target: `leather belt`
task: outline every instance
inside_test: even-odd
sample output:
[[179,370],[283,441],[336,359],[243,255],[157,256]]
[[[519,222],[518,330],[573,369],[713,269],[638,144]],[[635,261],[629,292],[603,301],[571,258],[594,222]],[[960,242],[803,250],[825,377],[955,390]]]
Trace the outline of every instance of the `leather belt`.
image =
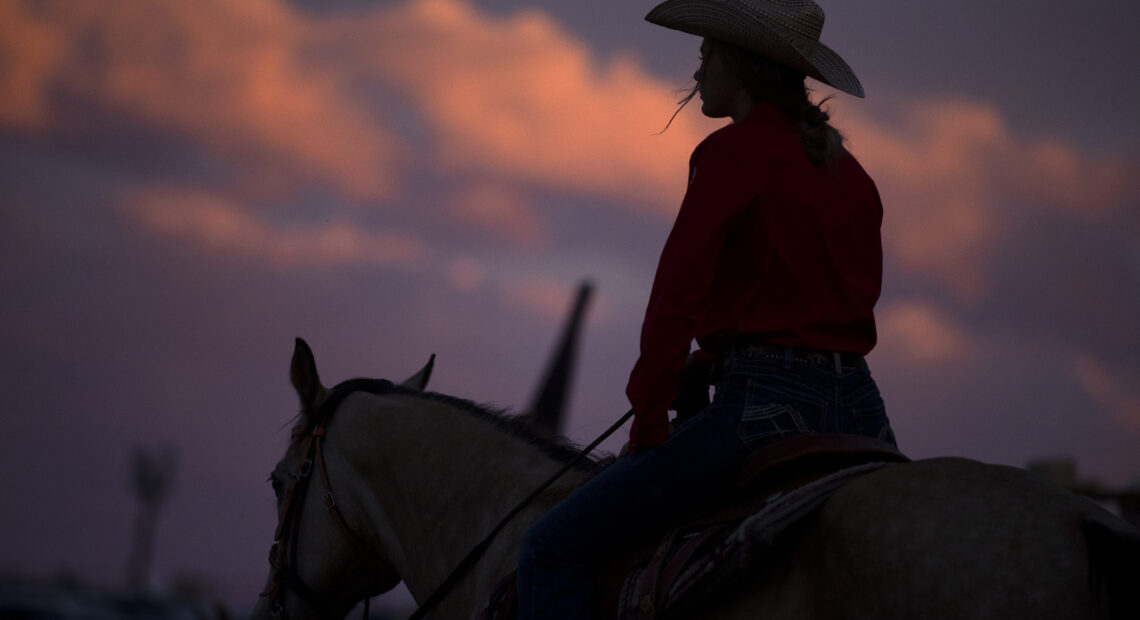
[[754,359],[761,358],[791,361],[825,367],[852,369],[861,368],[865,366],[864,356],[858,353],[846,352],[838,352],[792,347],[784,347],[760,343],[750,343],[744,342],[729,348],[740,359]]

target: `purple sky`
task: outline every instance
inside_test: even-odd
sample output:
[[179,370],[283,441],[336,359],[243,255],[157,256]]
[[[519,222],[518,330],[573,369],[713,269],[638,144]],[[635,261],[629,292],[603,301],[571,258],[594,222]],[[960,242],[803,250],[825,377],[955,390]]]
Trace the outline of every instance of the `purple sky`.
[[[626,410],[623,390],[657,256],[680,199],[689,151],[718,124],[702,119],[695,105],[659,136],[694,68],[698,40],[641,21],[654,2],[458,0],[364,1],[0,2],[0,393],[5,433],[0,438],[0,572],[47,574],[65,568],[104,585],[123,580],[134,508],[127,483],[132,446],[172,444],[182,460],[178,488],[160,523],[156,560],[160,577],[203,573],[233,602],[250,602],[263,582],[275,515],[266,475],[282,453],[296,403],[286,375],[294,336],[309,340],[326,383],[361,375],[401,379],[438,354],[432,389],[513,408],[527,405],[579,279],[590,278],[598,287],[582,345],[568,428],[571,438],[586,443]],[[824,40],[852,64],[869,93],[865,101],[839,95],[830,103],[837,123],[879,186],[885,203],[886,284],[878,312],[881,341],[870,358],[903,449],[914,458],[954,454],[1014,465],[1057,454],[1076,457],[1081,475],[1121,487],[1140,477],[1140,138],[1136,119],[1139,4],[1118,0],[1091,5],[1045,0],[922,2],[829,2]]]

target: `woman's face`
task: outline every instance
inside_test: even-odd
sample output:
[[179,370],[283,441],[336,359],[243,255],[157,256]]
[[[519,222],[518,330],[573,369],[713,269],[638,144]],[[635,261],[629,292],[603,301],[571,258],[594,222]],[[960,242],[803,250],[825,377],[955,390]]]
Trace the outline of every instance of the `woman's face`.
[[742,82],[728,67],[724,61],[723,55],[717,52],[712,42],[707,38],[702,41],[700,50],[701,64],[694,75],[702,102],[702,113],[711,118],[731,117],[737,121],[752,107],[752,102]]

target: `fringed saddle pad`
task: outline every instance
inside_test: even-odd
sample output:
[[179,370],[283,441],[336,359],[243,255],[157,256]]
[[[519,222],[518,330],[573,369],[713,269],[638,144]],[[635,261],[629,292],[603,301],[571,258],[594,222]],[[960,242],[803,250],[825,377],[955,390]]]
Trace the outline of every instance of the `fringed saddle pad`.
[[706,598],[733,584],[752,567],[762,565],[776,543],[792,526],[816,510],[835,492],[853,479],[892,464],[888,462],[871,462],[842,469],[787,492],[773,494],[759,510],[741,520],[710,524],[700,528],[677,529],[665,539],[650,559],[633,565],[620,592],[617,619],[622,620],[647,620],[651,618],[686,617]]

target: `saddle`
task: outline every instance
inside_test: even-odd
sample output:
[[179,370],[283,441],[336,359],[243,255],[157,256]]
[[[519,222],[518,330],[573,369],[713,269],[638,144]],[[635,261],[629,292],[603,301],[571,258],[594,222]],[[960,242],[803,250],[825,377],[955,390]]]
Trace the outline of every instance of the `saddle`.
[[[597,616],[622,620],[647,620],[691,617],[705,600],[732,587],[746,573],[776,552],[777,543],[794,535],[795,526],[817,510],[836,490],[855,478],[891,464],[910,460],[890,444],[873,438],[844,434],[807,434],[786,438],[754,451],[738,477],[733,493],[705,512],[678,524],[657,542],[616,557],[600,572],[597,582]],[[514,572],[503,579],[493,593],[488,606],[477,617],[481,620],[514,620],[517,616]]]

